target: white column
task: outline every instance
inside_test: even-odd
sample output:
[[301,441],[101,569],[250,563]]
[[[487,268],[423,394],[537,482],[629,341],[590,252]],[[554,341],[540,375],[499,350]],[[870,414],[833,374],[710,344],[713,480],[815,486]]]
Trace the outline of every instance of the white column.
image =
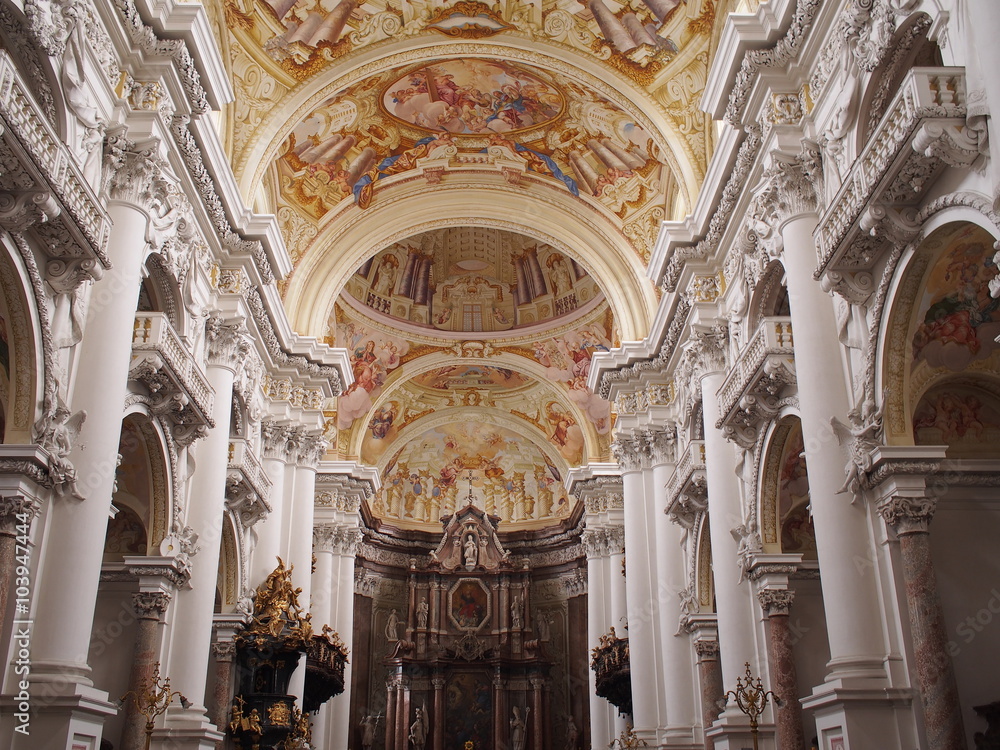
[[[355,558],[360,540],[360,533],[355,522],[344,526],[335,551],[339,558],[339,572],[334,583],[336,598],[335,622],[331,623],[349,650],[353,652],[354,610],[354,580]],[[343,694],[335,697],[329,702],[331,731],[329,750],[347,750],[351,727],[350,714],[352,665],[349,661],[345,671],[345,689]]]
[[282,530],[285,512],[284,491],[289,427],[267,420],[261,424],[263,457],[261,466],[272,483],[268,501],[272,511],[254,527],[257,541],[253,551],[250,576],[250,585],[255,588],[263,583],[267,577],[277,566],[277,557],[282,554]]
[[[994,0],[967,0],[966,5],[968,10],[966,20],[969,38],[958,42],[959,45],[965,44],[964,48],[978,63],[976,82],[983,86],[986,102],[990,115],[987,119],[987,125],[989,129],[989,141],[994,147],[1000,140],[1000,80],[995,72],[1000,68],[1000,48],[995,41],[996,30],[1000,28],[1000,5]],[[1000,210],[1000,194],[997,183],[1000,178],[1000,171],[994,158],[989,161],[994,181],[993,210]]]
[[213,750],[221,736],[207,717],[205,704],[207,675],[212,639],[212,629],[224,514],[233,382],[236,370],[246,355],[248,344],[242,321],[228,322],[216,313],[206,323],[207,377],[215,393],[212,414],[215,425],[201,442],[195,446],[196,466],[184,522],[197,536],[197,551],[192,555],[190,588],[179,591],[170,635],[171,643],[169,665],[163,674],[171,679],[171,688],[180,692],[193,704],[185,710],[172,704],[167,713],[167,732],[155,738],[154,746],[166,748],[194,748]]
[[[735,689],[737,679],[745,674],[745,663],[749,662],[755,675],[761,674],[754,643],[754,618],[749,590],[741,583],[737,558],[737,544],[730,531],[744,522],[740,500],[740,487],[734,468],[738,464],[734,446],[727,441],[722,431],[715,426],[721,415],[717,392],[724,380],[724,372],[717,370],[703,376],[701,383],[703,402],[705,453],[713,569],[723,684],[726,690]],[[713,734],[717,750],[750,746],[747,717],[730,701],[716,724]]]
[[[291,477],[291,503],[287,510],[289,517],[287,538],[283,539],[285,552],[284,557],[289,566],[293,566],[292,581],[294,586],[303,589],[298,599],[304,608],[311,608],[312,574],[312,547],[316,473],[319,460],[325,450],[325,444],[320,436],[303,432],[296,444],[295,462],[290,471],[286,470],[286,485]],[[298,697],[300,704],[304,691],[306,668],[306,657],[303,653],[298,667],[290,680],[289,693]]]
[[[626,579],[622,572],[625,559],[624,548],[624,526],[618,526],[609,529],[609,556],[604,568],[605,574],[606,586],[609,592],[610,610],[610,625],[614,625],[621,635],[625,634],[622,626],[627,620],[627,594]],[[618,738],[627,726],[627,718],[619,714],[616,710],[612,709],[612,730],[614,738]]]
[[[314,630],[319,633],[324,625],[329,625],[333,619],[333,602],[331,594],[335,569],[334,547],[336,528],[332,523],[318,523],[313,530],[313,553],[316,558],[315,572],[313,576],[313,582],[310,613],[311,611]],[[329,701],[320,708],[313,722],[313,735],[319,747],[334,747],[328,744],[324,745],[323,740],[330,732],[329,722],[330,714]]]
[[632,684],[638,688],[633,690],[633,726],[637,736],[651,745],[656,745],[661,695],[658,688],[661,682],[657,672],[658,632],[655,626],[657,595],[652,576],[655,557],[652,547],[654,540],[647,504],[647,472],[643,470],[646,459],[646,444],[642,438],[619,436],[613,445],[613,451],[622,471],[624,506],[627,618]]
[[849,495],[837,494],[845,479],[845,460],[830,423],[831,415],[848,422],[848,387],[838,339],[833,302],[813,278],[817,258],[812,236],[817,219],[813,212],[788,219],[780,228],[785,247],[782,258],[785,266],[794,339],[796,376],[810,490],[810,506],[814,522],[831,654],[831,678],[861,676],[884,677],[882,661],[885,651],[881,610],[874,575],[860,575],[855,561],[871,559],[872,544],[865,505],[851,503]]
[[[75,497],[69,484],[52,499],[35,589],[37,605],[33,614],[31,679],[34,705],[46,706],[45,721],[32,721],[32,737],[14,734],[15,747],[67,747],[72,737],[100,738],[102,719],[113,712],[106,693],[92,688],[88,656],[115,475],[142,264],[148,248],[151,206],[164,186],[159,163],[153,154],[123,153],[121,167],[111,174],[109,212],[113,225],[106,251],[114,267],[90,290],[85,335],[76,352],[70,411],[87,413],[78,437],[70,435],[65,423],[70,415],[57,413],[48,420],[54,442],[73,441],[69,459],[76,471]],[[72,626],[67,626],[67,613],[72,613]]]
[[655,501],[651,505],[655,516],[656,558],[659,577],[660,637],[663,661],[665,712],[664,741],[671,747],[694,746],[695,704],[694,699],[695,685],[690,641],[686,633],[678,634],[678,625],[681,613],[679,593],[686,588],[686,569],[681,540],[681,528],[670,521],[665,511],[665,486],[675,468],[675,434],[671,429],[657,432],[652,444],[652,469]]
[[[587,602],[588,612],[588,654],[599,645],[601,636],[608,632],[611,620],[610,592],[608,590],[608,546],[605,529],[595,528],[588,528],[584,531],[582,541],[587,554],[588,574]],[[596,695],[596,674],[592,669],[588,669],[588,676],[592,747],[607,747],[614,738],[611,719],[614,709],[608,701]]]

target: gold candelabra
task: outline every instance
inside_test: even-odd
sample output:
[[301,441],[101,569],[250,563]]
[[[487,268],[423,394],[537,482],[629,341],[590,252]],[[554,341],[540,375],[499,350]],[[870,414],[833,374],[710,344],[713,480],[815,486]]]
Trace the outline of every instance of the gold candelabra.
[[169,678],[160,678],[160,663],[156,661],[150,680],[141,689],[140,694],[130,690],[120,697],[119,702],[122,706],[130,697],[136,709],[146,718],[145,731],[145,750],[149,750],[153,731],[156,718],[165,712],[175,697],[179,698],[182,706],[187,709],[192,704],[178,691],[171,691]]
[[647,741],[637,736],[631,724],[628,724],[619,737],[613,740],[608,746],[614,750],[637,750],[648,745]]
[[749,661],[746,665],[745,684],[742,678],[738,677],[735,691],[727,691],[726,696],[727,701],[732,696],[740,710],[749,717],[754,750],[758,750],[758,719],[763,712],[770,698],[779,708],[782,704],[780,698],[771,691],[765,691],[760,678],[754,678],[751,672]]

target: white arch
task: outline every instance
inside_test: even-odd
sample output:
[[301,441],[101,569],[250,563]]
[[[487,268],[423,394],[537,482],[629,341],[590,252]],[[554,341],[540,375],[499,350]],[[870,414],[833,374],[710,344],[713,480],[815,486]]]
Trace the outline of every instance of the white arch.
[[460,223],[476,226],[500,226],[525,234],[554,246],[582,263],[598,281],[610,305],[623,340],[641,340],[647,333],[658,302],[652,285],[646,277],[644,263],[607,218],[595,210],[583,217],[580,203],[567,190],[534,187],[517,188],[506,184],[501,175],[486,175],[479,184],[459,183],[444,184],[430,194],[422,180],[407,180],[383,189],[371,207],[363,211],[353,206],[344,212],[343,220],[332,223],[315,239],[313,250],[302,259],[291,279],[284,299],[292,328],[305,335],[325,336],[334,301],[351,274],[368,258],[396,241],[423,231]]

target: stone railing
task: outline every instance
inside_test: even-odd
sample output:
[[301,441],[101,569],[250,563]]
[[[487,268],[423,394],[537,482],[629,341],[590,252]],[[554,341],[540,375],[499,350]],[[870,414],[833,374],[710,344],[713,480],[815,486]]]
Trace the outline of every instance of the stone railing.
[[964,70],[956,67],[920,68],[909,71],[824,214],[815,233],[818,252],[817,278],[830,271],[867,271],[874,265],[883,243],[882,236],[906,227],[876,229],[866,225],[866,210],[874,203],[903,208],[918,205],[924,198],[926,189],[946,166],[969,166],[979,155],[979,135],[966,127],[967,104]]
[[793,338],[790,317],[770,317],[763,320],[757,330],[740,352],[719,392],[720,410],[723,416],[718,426],[727,420],[742,398],[753,388],[754,384],[762,375],[768,360],[773,357],[786,358],[791,362],[793,354]]
[[215,426],[211,416],[215,393],[207,378],[174,329],[166,314],[158,312],[140,312],[136,314],[132,340],[132,363],[130,367],[130,377],[146,383],[158,404],[173,411],[177,420],[188,424],[195,422],[207,426]]
[[53,258],[94,258],[107,268],[111,266],[104,249],[110,229],[109,218],[83,174],[69,148],[61,140],[36,101],[32,88],[22,80],[8,51],[0,50],[0,138],[2,149],[16,160],[5,160],[0,190],[11,191],[16,198],[19,193],[37,191],[50,196],[56,204],[46,211],[48,218],[37,222],[32,228],[45,242],[47,254]]
[[705,445],[703,440],[692,440],[687,445],[677,464],[674,472],[666,484],[666,496],[668,512],[671,505],[676,501],[678,497],[695,479],[704,477],[705,467]]
[[231,438],[229,444],[228,469],[228,475],[230,479],[236,479],[245,483],[260,499],[264,500],[268,498],[271,486],[271,482],[264,472],[263,468],[247,441],[241,438]]

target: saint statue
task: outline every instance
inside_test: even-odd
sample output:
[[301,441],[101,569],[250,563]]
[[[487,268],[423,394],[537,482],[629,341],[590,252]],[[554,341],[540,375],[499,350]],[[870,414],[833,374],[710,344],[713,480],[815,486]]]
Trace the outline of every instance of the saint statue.
[[415,720],[410,728],[409,738],[414,750],[424,750],[427,733],[427,727],[425,723],[423,709],[419,707],[416,710]]
[[524,750],[526,744],[527,734],[527,726],[526,722],[530,709],[526,707],[522,716],[521,710],[517,707],[513,707],[513,717],[510,722],[511,730],[511,745],[513,750]]
[[388,641],[399,641],[399,627],[401,623],[397,613],[396,609],[392,609],[387,622],[385,630],[385,635]]
[[478,558],[478,547],[474,535],[468,534],[464,543],[464,560],[466,567],[471,568],[477,564]]
[[428,613],[429,607],[426,598],[420,600],[417,606],[417,613],[418,627],[422,629],[427,627],[428,619]]

